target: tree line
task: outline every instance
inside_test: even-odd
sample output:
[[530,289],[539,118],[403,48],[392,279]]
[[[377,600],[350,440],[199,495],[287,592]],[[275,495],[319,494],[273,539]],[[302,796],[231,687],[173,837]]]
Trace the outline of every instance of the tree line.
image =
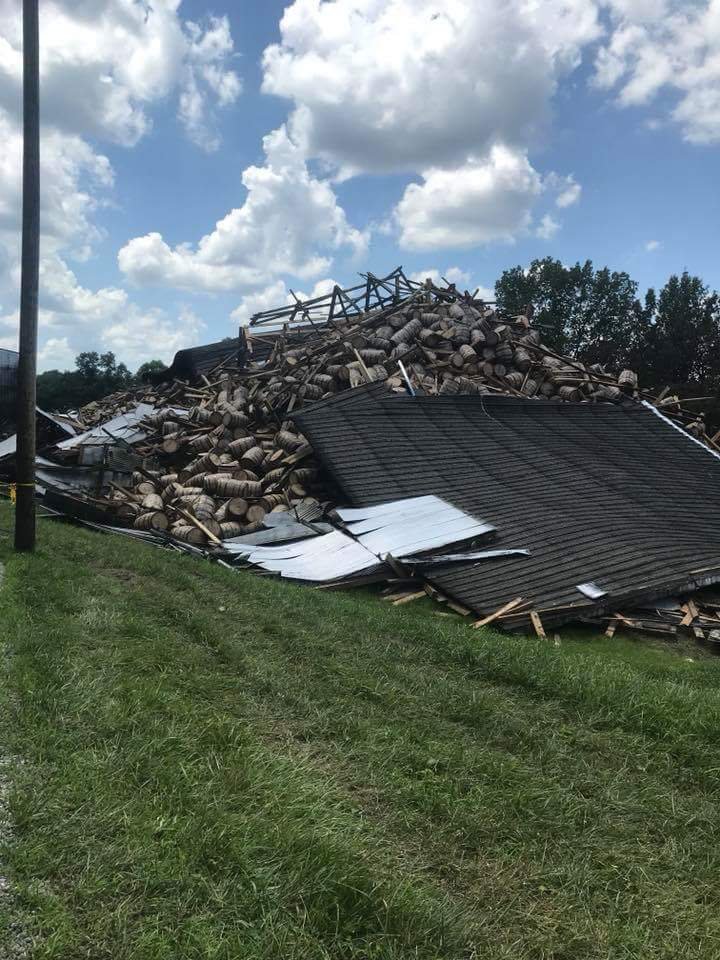
[[637,283],[626,273],[594,268],[590,260],[569,267],[549,257],[533,261],[528,269],[517,266],[503,272],[495,287],[498,307],[519,314],[530,304],[533,309],[533,324],[540,329],[545,343],[551,348],[590,363],[599,363],[614,371],[629,367],[637,372],[641,387],[658,392],[668,387],[671,392],[688,397],[712,397],[697,408],[705,409],[709,425],[720,426],[720,297],[699,279],[687,272],[671,276],[659,292],[649,289],[643,298],[639,296]]
[[129,389],[151,380],[153,375],[165,369],[165,365],[160,360],[152,360],[142,364],[135,373],[131,372],[123,362],[118,362],[113,352],[101,354],[93,351],[80,353],[75,359],[75,370],[69,371],[49,370],[37,376],[37,402],[39,407],[50,412],[64,412],[78,409],[86,404],[115,392]]
[[[698,278],[686,272],[671,277],[658,293],[652,288],[641,298],[637,284],[627,273],[594,267],[590,260],[569,267],[549,257],[533,261],[527,269],[519,265],[504,271],[494,287],[498,307],[516,314],[533,307],[533,324],[540,329],[545,343],[555,350],[590,363],[601,363],[614,372],[627,367],[637,372],[642,387],[657,391],[667,388],[686,397],[712,396],[712,400],[703,402],[710,423],[720,425],[720,297]],[[84,352],[77,356],[75,371],[49,371],[38,376],[38,404],[49,411],[68,411],[117,391],[147,382],[165,366],[159,360],[150,360],[133,373],[111,353]]]

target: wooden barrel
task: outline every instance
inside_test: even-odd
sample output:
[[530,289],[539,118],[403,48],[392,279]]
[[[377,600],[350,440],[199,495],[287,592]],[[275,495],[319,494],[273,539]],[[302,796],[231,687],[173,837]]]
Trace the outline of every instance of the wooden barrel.
[[625,392],[631,392],[637,388],[638,384],[638,378],[636,373],[631,370],[628,369],[621,371],[618,377],[618,386]]
[[298,395],[308,401],[321,399],[324,395],[324,392],[321,386],[313,383],[307,383],[299,388]]
[[559,387],[558,394],[561,400],[568,401],[577,401],[581,395],[577,387],[570,385],[564,385]]
[[135,529],[147,531],[166,531],[169,526],[169,521],[167,515],[163,512],[158,510],[143,513],[136,517],[133,525]]
[[226,409],[222,416],[222,424],[223,426],[232,428],[245,426],[249,421],[249,417],[245,414],[235,410]]
[[244,525],[238,522],[231,521],[229,522],[220,523],[220,535],[221,539],[227,539],[240,536],[245,532]]
[[246,517],[248,523],[261,523],[268,511],[259,503],[249,506]]
[[287,430],[280,430],[275,434],[274,441],[276,446],[288,452],[294,452],[304,442],[302,437]]
[[217,508],[214,500],[206,494],[202,494],[195,499],[193,506],[193,512],[197,519],[204,523],[207,521],[214,520],[214,513]]
[[256,442],[254,436],[251,435],[233,440],[233,441],[228,444],[228,451],[235,457],[242,457],[243,454],[255,446],[256,446]]
[[501,342],[496,348],[496,358],[502,363],[507,366],[513,361],[513,350],[510,344],[506,342]]
[[202,434],[194,438],[188,442],[188,447],[197,453],[211,450],[214,445],[214,441],[211,435],[209,434]]
[[524,374],[530,367],[532,362],[529,352],[524,347],[518,347],[514,350],[513,357],[513,362],[515,367]]
[[206,543],[207,539],[201,530],[193,525],[184,523],[173,525],[171,535],[177,539],[197,546],[201,546]]
[[456,380],[452,378],[446,378],[441,385],[437,394],[447,396],[460,394],[460,388]]
[[248,502],[244,498],[238,497],[234,497],[226,502],[226,511],[228,516],[237,519],[245,517],[249,506]]
[[286,504],[286,498],[280,494],[267,494],[258,501],[259,506],[263,507],[266,513],[272,512],[277,507]]
[[413,319],[404,325],[391,336],[391,342],[397,346],[402,343],[407,343],[415,338],[423,327],[423,323],[419,320]]
[[150,493],[143,498],[142,506],[143,511],[163,511],[164,505],[162,498],[157,493]]
[[223,497],[242,496],[245,489],[245,481],[233,479],[229,474],[208,474],[204,480],[204,489],[209,493]]
[[240,462],[242,467],[256,468],[260,466],[265,458],[265,452],[261,447],[256,445],[243,453]]

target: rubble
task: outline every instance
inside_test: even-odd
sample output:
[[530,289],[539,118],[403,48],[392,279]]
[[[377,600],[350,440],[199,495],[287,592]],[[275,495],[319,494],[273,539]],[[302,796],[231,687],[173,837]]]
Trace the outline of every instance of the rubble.
[[[562,356],[546,346],[531,321],[531,311],[510,317],[467,291],[409,281],[399,269],[382,279],[367,275],[362,285],[257,315],[238,339],[181,352],[158,384],[113,395],[77,411],[76,435],[43,452],[42,479],[50,506],[60,511],[137,535],[173,542],[179,549],[212,551],[230,558],[249,557],[284,537],[297,540],[306,534],[328,536],[332,509],[343,500],[324,455],[318,456],[300,427],[305,410],[319,411],[355,396],[357,387],[387,395],[450,398],[514,398],[528,404],[593,407],[649,404],[674,421],[685,436],[717,450],[716,439],[706,437],[702,418],[685,410],[676,396],[653,397],[640,386],[633,370],[612,371]],[[460,607],[502,620],[539,615],[518,597],[504,598],[511,608],[501,615],[476,603],[457,602],[459,594],[430,585],[429,591]],[[395,584],[409,584],[416,596],[430,565],[409,562],[393,566]],[[506,550],[495,551],[496,562],[519,563],[527,543],[512,543],[510,559],[503,560]],[[11,461],[0,462],[0,471],[11,477]],[[468,561],[467,553],[443,551],[448,556]]]

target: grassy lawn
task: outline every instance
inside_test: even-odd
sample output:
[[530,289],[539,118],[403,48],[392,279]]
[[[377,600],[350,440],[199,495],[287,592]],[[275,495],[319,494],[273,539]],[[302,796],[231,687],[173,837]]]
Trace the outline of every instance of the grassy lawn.
[[0,688],[0,745],[6,757],[14,837],[0,845],[0,874],[10,875],[13,897],[0,897],[0,950],[23,930],[33,941],[33,958],[359,960],[382,958],[564,960],[720,957],[720,692],[720,661],[623,639],[564,639],[561,645],[476,631],[424,608],[393,608],[360,594],[332,594],[290,587],[115,538],[42,521],[37,555],[15,558],[10,551],[10,509],[0,508],[0,558],[7,566],[0,594],[0,633],[4,655]]

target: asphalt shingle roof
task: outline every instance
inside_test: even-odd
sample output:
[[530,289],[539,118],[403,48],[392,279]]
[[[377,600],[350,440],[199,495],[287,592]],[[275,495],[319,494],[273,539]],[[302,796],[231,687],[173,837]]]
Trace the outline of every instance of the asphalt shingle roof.
[[[692,589],[700,583],[720,581],[720,458],[643,404],[573,404],[495,396],[409,397],[390,395],[382,385],[369,385],[304,409],[295,419],[351,504],[362,506],[409,496],[435,494],[498,528],[497,547],[529,548],[531,556],[449,566],[432,573],[431,581],[478,613],[489,613],[518,596],[531,600],[546,624],[559,623]],[[594,582],[608,595],[594,603],[577,590],[578,584]]]

